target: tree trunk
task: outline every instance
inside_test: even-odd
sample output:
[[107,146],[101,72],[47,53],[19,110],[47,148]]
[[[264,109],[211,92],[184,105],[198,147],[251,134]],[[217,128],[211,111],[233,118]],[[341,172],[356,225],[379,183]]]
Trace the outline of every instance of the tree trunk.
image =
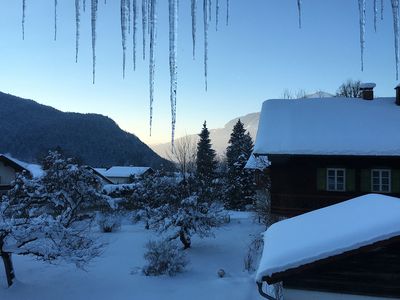
[[184,246],[184,249],[186,249],[190,248],[191,244],[191,240],[189,235],[188,235],[184,229],[181,229],[179,233],[180,240]]
[[1,252],[1,255],[3,262],[6,274],[7,282],[9,287],[12,285],[15,277],[13,264],[12,261],[11,253],[7,252]]

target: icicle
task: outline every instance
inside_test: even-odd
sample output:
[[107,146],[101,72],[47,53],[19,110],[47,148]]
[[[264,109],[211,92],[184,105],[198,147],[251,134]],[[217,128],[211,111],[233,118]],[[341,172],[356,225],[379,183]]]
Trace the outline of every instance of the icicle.
[[123,78],[125,78],[125,74],[126,56],[126,43],[127,15],[127,5],[126,0],[120,0],[120,9],[121,33],[122,40],[123,60]]
[[96,58],[96,30],[97,16],[97,12],[98,0],[91,0],[91,24],[92,44],[92,67],[93,85],[95,82],[95,76]]
[[80,34],[80,0],[75,0],[75,10],[76,36],[76,43],[75,47],[76,52],[75,59],[76,63],[78,60],[79,42]]
[[196,34],[197,10],[197,0],[191,0],[191,8],[192,26],[192,37],[193,59],[195,59],[195,50],[196,38]]
[[174,149],[174,141],[176,118],[176,108],[177,86],[177,36],[178,14],[178,0],[169,0],[169,54],[170,76],[170,91],[171,113],[171,148]]
[[143,42],[143,60],[145,60],[146,44],[146,34],[148,23],[147,17],[148,5],[147,1],[152,1],[150,0],[142,0],[142,24]]
[[302,11],[301,7],[302,3],[302,0],[297,0],[298,14],[298,16],[299,28],[303,27],[302,26]]
[[57,38],[57,0],[54,0],[54,40],[58,39]]
[[361,58],[361,71],[363,71],[364,67],[364,59],[365,39],[365,27],[366,7],[366,0],[358,0],[359,12],[359,18],[360,34],[360,38]]
[[374,30],[376,33],[377,29],[377,16],[378,12],[377,7],[377,0],[373,0],[373,4],[374,16]]
[[86,0],[83,0],[83,10],[85,13],[86,9]]
[[398,80],[398,74],[399,54],[399,0],[391,0],[393,17],[394,34],[395,44],[395,53],[396,71],[396,80]]
[[133,2],[133,41],[133,65],[135,71],[136,69],[136,51],[137,33],[137,23],[138,13],[137,0],[132,0]]
[[22,0],[22,38],[24,41],[25,31],[25,20],[26,4],[26,0]]
[[128,32],[130,35],[131,31],[131,0],[126,0],[127,11],[128,15]]
[[203,0],[203,14],[204,34],[204,67],[205,85],[205,89],[207,92],[207,87],[208,59],[208,25],[209,27],[208,18],[208,4],[209,4],[208,0]]
[[208,19],[210,23],[212,19],[211,20],[212,14],[211,8],[212,6],[212,1],[210,0],[208,2]]
[[215,11],[216,15],[216,31],[218,31],[219,14],[219,0],[216,0],[216,13]]
[[381,20],[383,20],[384,12],[384,0],[381,0]]
[[149,69],[149,73],[150,95],[150,135],[151,137],[152,123],[153,111],[154,89],[155,62],[155,57],[156,35],[156,0],[149,0],[150,2],[150,21],[149,19],[150,25],[150,48]]
[[229,3],[230,5],[229,0],[226,0],[226,24],[228,27],[229,23]]

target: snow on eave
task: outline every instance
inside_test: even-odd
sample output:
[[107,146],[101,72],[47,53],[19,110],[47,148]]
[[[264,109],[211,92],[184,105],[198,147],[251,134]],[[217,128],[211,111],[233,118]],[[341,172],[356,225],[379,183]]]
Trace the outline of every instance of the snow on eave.
[[257,135],[253,153],[266,155],[270,154],[323,155],[400,156],[400,136],[397,131],[400,126],[400,107],[395,104],[395,98],[377,98],[370,101],[357,98],[346,98],[335,97],[331,98],[301,99],[288,100],[284,99],[274,99],[268,100],[263,103]]
[[376,194],[369,194],[334,205],[317,210],[273,224],[264,234],[264,249],[256,277],[256,281],[261,281],[263,277],[270,277],[274,274],[282,272],[350,251],[395,237],[400,236],[400,199]]
[[145,173],[152,168],[148,167],[142,167],[122,166],[114,166],[110,168],[103,175],[109,178],[126,178],[132,176],[139,176]]
[[249,158],[244,168],[247,169],[251,169],[263,171],[264,170],[271,164],[266,155],[257,155],[253,153],[252,153]]
[[10,160],[22,168],[30,172],[32,176],[32,177],[37,178],[42,177],[44,174],[44,172],[41,166],[37,164],[28,163],[17,159],[13,157],[9,154],[0,154],[0,158],[2,156],[9,160]]

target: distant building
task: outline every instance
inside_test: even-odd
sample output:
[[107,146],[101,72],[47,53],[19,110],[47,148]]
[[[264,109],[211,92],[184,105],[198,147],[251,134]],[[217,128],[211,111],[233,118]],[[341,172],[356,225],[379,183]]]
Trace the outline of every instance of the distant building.
[[102,184],[102,185],[113,184],[113,182],[108,178],[104,175],[104,174],[107,169],[103,168],[96,168],[88,167],[100,180]]
[[0,195],[8,191],[11,187],[12,182],[15,180],[17,173],[20,173],[24,171],[28,173],[34,177],[39,177],[43,175],[43,171],[39,165],[26,163],[11,157],[12,156],[0,154]]
[[153,169],[149,167],[143,167],[123,166],[114,166],[101,173],[115,184],[122,184],[129,183],[131,182],[133,178],[139,178],[147,176],[155,172],[154,171]]
[[[268,100],[263,103],[257,136],[253,154],[255,158],[266,160],[271,164],[261,172],[264,176],[257,176],[258,179],[268,178],[271,198],[271,212],[277,216],[291,217],[368,193],[380,193],[400,197],[400,87],[396,88],[397,98],[374,98],[373,93],[374,84],[361,84],[361,98],[342,98],[338,97],[326,98],[289,100],[285,99]],[[254,165],[254,157],[249,161],[248,166]]]
[[271,284],[282,282],[283,286],[283,296],[285,300],[308,300],[312,299],[325,300],[339,299],[344,300],[374,300],[390,298],[400,299],[400,199],[378,194],[369,194],[360,197],[284,220],[271,225],[264,234],[264,249],[256,277],[260,293],[267,299],[275,299],[273,294],[267,296],[264,282]]

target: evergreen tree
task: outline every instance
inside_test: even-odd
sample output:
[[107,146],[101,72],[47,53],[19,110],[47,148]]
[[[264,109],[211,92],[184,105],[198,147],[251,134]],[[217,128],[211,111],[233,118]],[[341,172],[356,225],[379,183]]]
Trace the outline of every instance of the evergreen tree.
[[197,148],[196,169],[197,178],[203,183],[209,185],[211,184],[212,180],[216,177],[216,173],[217,163],[215,150],[211,148],[211,141],[209,137],[209,132],[206,125],[206,121],[205,121],[201,132],[199,135],[200,139],[197,144]]
[[228,207],[234,209],[244,209],[247,204],[252,204],[255,192],[254,186],[253,173],[252,171],[244,168],[244,167],[252,152],[253,148],[253,142],[251,137],[248,132],[247,134],[242,122],[239,120],[235,125],[231,134],[226,154],[227,158],[227,169],[228,167],[227,175],[228,187],[226,192],[227,196],[226,202]]

